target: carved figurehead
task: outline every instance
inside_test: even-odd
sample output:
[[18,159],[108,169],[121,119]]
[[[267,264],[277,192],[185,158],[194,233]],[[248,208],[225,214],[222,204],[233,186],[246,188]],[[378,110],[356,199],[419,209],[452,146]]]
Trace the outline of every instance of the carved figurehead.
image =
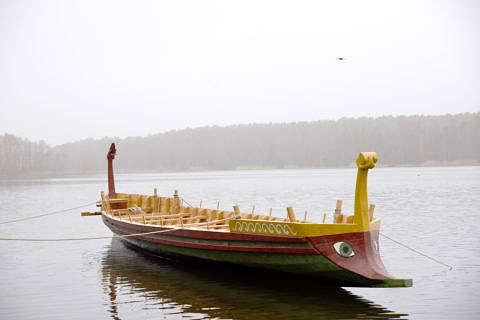
[[363,228],[368,229],[370,222],[370,217],[368,212],[369,208],[368,203],[367,184],[367,180],[368,170],[374,168],[375,164],[378,160],[378,155],[374,152],[361,152],[357,158],[356,163],[358,168],[356,185],[355,194],[355,205],[354,209],[355,223],[360,225]]
[[115,185],[114,181],[113,164],[113,159],[115,158],[116,152],[115,144],[113,142],[110,147],[109,151],[107,155],[108,163],[108,180],[109,198],[114,199],[112,198],[116,198]]

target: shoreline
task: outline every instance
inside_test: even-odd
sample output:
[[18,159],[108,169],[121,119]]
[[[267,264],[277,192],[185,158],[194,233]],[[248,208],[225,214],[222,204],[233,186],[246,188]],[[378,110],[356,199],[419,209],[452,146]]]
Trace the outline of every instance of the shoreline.
[[[354,169],[356,165],[353,164],[349,165],[327,166],[320,167],[300,166],[285,166],[281,167],[267,166],[241,166],[231,169],[195,168],[177,171],[175,170],[124,170],[116,169],[117,174],[140,174],[191,173],[207,172],[248,171],[277,170],[305,170],[328,169]],[[101,171],[95,171],[73,172],[53,174],[47,172],[43,173],[31,173],[16,177],[0,178],[0,181],[17,181],[24,180],[73,178],[76,177],[83,177],[95,175],[106,175],[107,171],[103,170]],[[450,162],[428,161],[423,163],[394,165],[377,165],[377,169],[388,168],[408,168],[445,167],[475,167],[480,166],[480,161],[470,161],[454,161]]]

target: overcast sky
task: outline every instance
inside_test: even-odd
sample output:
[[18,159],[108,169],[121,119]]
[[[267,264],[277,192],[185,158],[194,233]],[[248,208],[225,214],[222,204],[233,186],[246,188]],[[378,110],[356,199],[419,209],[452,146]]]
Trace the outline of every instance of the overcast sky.
[[36,141],[42,139],[53,145],[90,137],[145,135],[189,127],[251,123],[303,121],[349,117],[409,114],[438,114],[480,111],[480,0],[384,1],[260,1],[180,1],[76,1],[0,0],[0,135],[6,132]]

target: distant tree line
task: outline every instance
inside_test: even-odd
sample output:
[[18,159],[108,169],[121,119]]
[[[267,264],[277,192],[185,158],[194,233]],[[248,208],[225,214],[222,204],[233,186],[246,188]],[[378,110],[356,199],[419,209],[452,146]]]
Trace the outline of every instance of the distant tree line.
[[246,168],[272,168],[352,166],[359,151],[377,151],[382,166],[453,164],[480,164],[480,113],[463,114],[436,116],[407,116],[371,118],[343,118],[339,120],[272,124],[257,124],[222,127],[217,126],[178,130],[142,137],[90,139],[51,147],[44,142],[33,142],[8,134],[0,136],[0,178],[11,178],[101,172],[106,171],[106,153],[111,142],[116,142],[118,151],[115,167],[122,172],[206,170],[228,170]]

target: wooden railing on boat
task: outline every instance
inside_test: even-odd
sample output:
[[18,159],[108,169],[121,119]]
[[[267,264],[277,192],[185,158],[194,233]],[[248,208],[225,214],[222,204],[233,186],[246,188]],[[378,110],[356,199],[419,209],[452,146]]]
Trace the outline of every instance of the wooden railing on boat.
[[[247,220],[267,221],[285,223],[312,223],[307,220],[307,212],[305,212],[303,220],[297,220],[292,206],[287,208],[287,217],[283,218],[272,216],[272,208],[268,215],[255,214],[255,207],[253,207],[251,213],[242,213],[237,205],[233,211],[220,210],[218,203],[216,209],[210,209],[198,207],[185,206],[183,200],[178,195],[178,191],[175,190],[173,197],[158,197],[156,188],[153,195],[129,194],[117,193],[115,198],[112,199],[107,195],[102,192],[102,210],[108,215],[121,221],[146,225],[189,227],[187,228],[197,227],[209,230],[229,230],[229,220],[235,218]],[[354,220],[354,215],[346,215],[341,213],[342,201],[338,200],[334,215],[333,224],[352,224]],[[374,205],[370,205],[369,212],[372,221]],[[326,212],[323,216],[323,224],[325,224]]]
[[252,213],[241,213],[239,207],[234,205],[234,211],[220,210],[217,203],[217,209],[210,209],[198,207],[185,206],[183,200],[178,196],[178,192],[176,189],[173,197],[158,197],[156,188],[152,196],[146,195],[116,193],[116,198],[112,199],[103,192],[101,193],[102,201],[101,203],[102,209],[106,214],[118,220],[147,225],[194,227],[202,224],[201,228],[218,230],[229,229],[229,220],[233,218],[285,222],[291,221],[292,217],[288,218],[282,218],[271,216],[271,210],[269,216],[265,215],[255,214],[253,208]]

